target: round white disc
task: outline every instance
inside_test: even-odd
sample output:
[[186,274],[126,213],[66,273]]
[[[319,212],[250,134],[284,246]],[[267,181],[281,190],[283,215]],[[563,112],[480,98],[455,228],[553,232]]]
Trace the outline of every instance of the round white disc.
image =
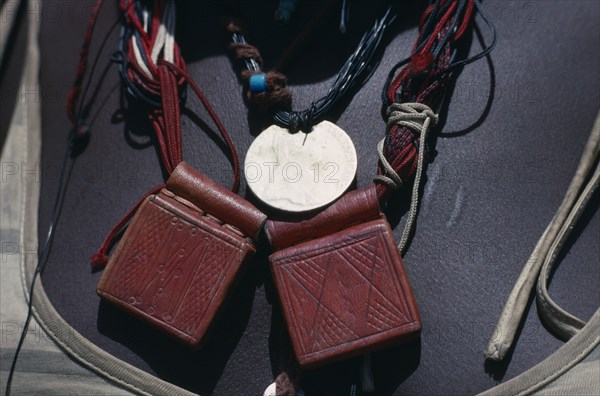
[[[263,395],[264,396],[276,396],[276,382],[274,382],[268,386]],[[296,390],[296,396],[304,396],[304,394],[301,388],[298,387]]]
[[251,190],[261,201],[274,208],[290,212],[301,212],[316,209],[331,203],[343,194],[351,184],[355,177],[357,168],[357,155],[350,137],[339,127],[329,121],[322,121],[309,133],[298,132],[293,134],[286,129],[275,125],[271,126],[261,133],[252,143],[245,158],[244,170],[247,183]]
[[276,383],[274,382],[268,386],[263,395],[264,396],[276,396]]

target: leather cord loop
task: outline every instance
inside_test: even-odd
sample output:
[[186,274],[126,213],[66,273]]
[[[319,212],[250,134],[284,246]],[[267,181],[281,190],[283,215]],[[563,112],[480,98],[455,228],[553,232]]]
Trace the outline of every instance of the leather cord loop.
[[[400,126],[409,128],[421,137],[421,142],[423,136],[431,126],[435,126],[438,121],[438,117],[427,105],[420,103],[395,103],[388,107],[387,133],[395,126]],[[399,189],[403,185],[403,181],[394,169],[385,156],[384,149],[385,139],[382,139],[377,146],[377,152],[382,166],[384,170],[384,174],[378,175],[374,178],[374,181],[383,183],[395,190]]]
[[312,131],[314,118],[317,108],[314,102],[307,110],[299,112],[289,112],[289,129],[290,133],[296,133],[300,131],[305,133],[309,133]]
[[[413,231],[419,204],[419,190],[425,164],[425,151],[428,133],[431,127],[436,125],[439,118],[427,105],[420,103],[394,103],[388,109],[388,120],[387,125],[388,131],[397,126],[409,128],[414,133],[418,135],[418,155],[417,168],[412,193],[410,208],[406,224],[399,243],[398,248],[401,254],[404,254],[409,238]],[[400,177],[393,168],[385,156],[384,149],[384,139],[377,145],[377,150],[381,164],[384,170],[384,174],[380,174],[374,178],[374,182],[381,182],[395,190],[401,187],[403,183]]]

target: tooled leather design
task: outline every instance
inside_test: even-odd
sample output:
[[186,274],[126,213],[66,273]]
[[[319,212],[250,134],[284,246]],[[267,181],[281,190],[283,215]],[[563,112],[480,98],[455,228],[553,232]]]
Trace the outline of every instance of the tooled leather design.
[[[113,302],[143,317],[151,318],[155,324],[160,323],[160,327],[192,344],[199,343],[212,320],[218,307],[223,301],[229,285],[236,274],[239,266],[248,252],[247,242],[240,237],[222,238],[225,231],[221,226],[206,219],[201,227],[150,199],[141,206],[117,251],[113,256],[107,270],[111,272],[107,281],[101,282],[100,293],[108,295]],[[198,213],[194,213],[197,219],[202,218]]]
[[[135,236],[131,238],[133,246],[130,254],[125,257],[123,265],[116,267],[114,277],[123,281],[117,283],[114,295],[132,304],[135,303],[136,296],[140,294],[139,288],[142,284],[136,283],[136,279],[145,277],[144,273],[147,272],[147,268],[146,263],[153,258],[158,242],[162,239],[168,225],[169,224],[161,221],[162,217],[159,213],[155,213],[148,205],[144,205],[140,210],[140,227]],[[138,236],[144,233],[143,237]]]
[[335,355],[352,354],[353,344],[358,344],[368,337],[382,337],[374,342],[385,342],[386,332],[394,331],[393,338],[402,335],[401,329],[406,326],[406,333],[412,333],[420,328],[416,307],[410,306],[406,296],[412,296],[412,291],[404,289],[400,277],[405,276],[402,269],[397,268],[398,262],[391,256],[390,242],[385,219],[347,230],[327,238],[280,251],[272,256],[272,266],[294,346],[300,362],[304,363],[310,355],[320,354],[322,359]]

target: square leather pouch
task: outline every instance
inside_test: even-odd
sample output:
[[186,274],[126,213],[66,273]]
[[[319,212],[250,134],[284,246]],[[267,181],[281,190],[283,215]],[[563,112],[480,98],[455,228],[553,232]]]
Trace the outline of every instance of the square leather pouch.
[[334,204],[310,220],[294,223],[267,221],[266,232],[275,251],[270,257],[270,265],[296,356],[301,367],[308,368],[365,353],[414,338],[419,334],[421,326],[419,314],[410,284],[390,226],[385,218],[380,212],[375,189],[369,188],[348,193]]
[[246,201],[182,162],[174,171],[163,189],[158,194],[148,197],[140,206],[106,267],[97,287],[97,293],[104,299],[144,320],[194,348],[199,347],[239,276],[243,265],[251,254],[255,252],[254,241],[267,217]]

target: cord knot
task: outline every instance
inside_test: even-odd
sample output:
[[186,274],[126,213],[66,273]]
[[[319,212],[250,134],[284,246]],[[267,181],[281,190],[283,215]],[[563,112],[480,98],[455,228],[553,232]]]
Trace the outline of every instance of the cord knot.
[[104,251],[98,251],[91,256],[91,265],[93,270],[98,270],[102,269],[107,265],[108,261],[108,257],[105,253]]
[[428,105],[420,103],[394,103],[388,107],[387,114],[387,127],[388,131],[395,125],[407,127],[415,133],[422,134],[424,129],[437,124],[439,118]]
[[297,133],[299,130],[305,133],[309,133],[312,131],[313,125],[316,110],[316,106],[313,102],[310,107],[310,108],[304,111],[298,112],[291,112],[289,116],[289,131],[292,133]]
[[[395,126],[400,126],[408,128],[414,133],[421,135],[425,135],[431,126],[437,125],[439,118],[430,107],[423,103],[394,103],[388,107],[387,114],[387,133]],[[382,182],[392,189],[397,190],[403,185],[403,181],[386,158],[384,150],[384,146],[385,138],[379,142],[377,148],[378,156],[383,169],[383,173],[375,177],[374,181]]]
[[[438,121],[438,116],[426,105],[419,103],[402,103],[404,104],[393,103],[388,109],[387,135],[389,136],[391,129],[397,126],[408,128],[414,133],[419,135],[420,141],[418,145],[417,164],[411,197],[411,202],[407,220],[398,247],[399,251],[404,254],[411,234],[413,232],[419,204],[419,190],[425,165],[425,148],[428,134],[431,124],[435,125]],[[384,139],[378,145],[378,153],[383,169],[383,174],[378,175],[374,180],[382,182],[394,189],[398,189],[402,185],[402,181],[394,169],[387,160],[384,153]]]
[[253,92],[250,88],[250,80],[252,76],[262,74],[261,72],[251,71],[244,71],[241,76],[246,85],[246,97],[249,103],[256,107],[260,111],[264,112],[275,109],[287,109],[291,107],[292,97],[291,93],[287,88],[287,80],[286,76],[279,72],[275,71],[269,71],[264,74],[264,78],[265,90],[261,92]]
[[223,18],[223,23],[227,31],[232,34],[243,34],[246,30],[244,25],[241,19],[233,17]]

